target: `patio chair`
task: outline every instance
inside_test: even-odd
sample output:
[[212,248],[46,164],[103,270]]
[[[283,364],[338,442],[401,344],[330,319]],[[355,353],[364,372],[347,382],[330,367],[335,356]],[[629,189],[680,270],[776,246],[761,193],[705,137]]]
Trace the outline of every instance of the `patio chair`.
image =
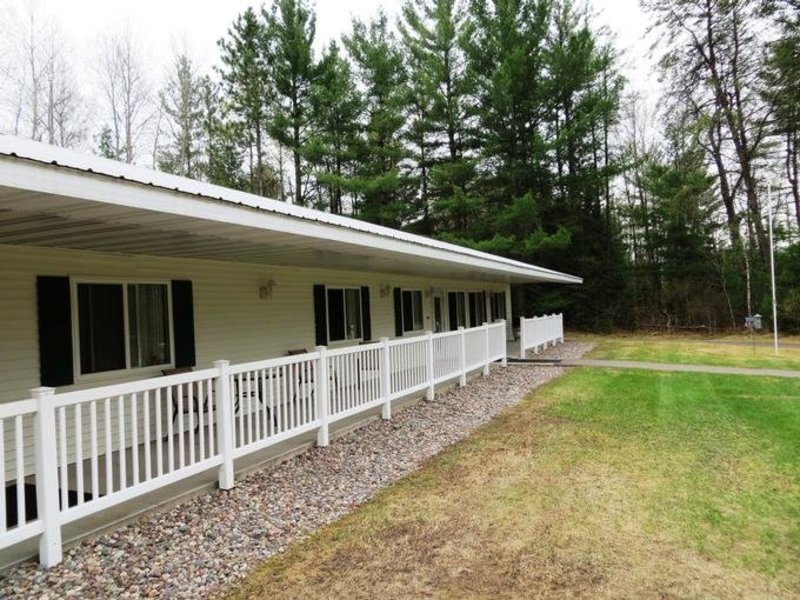
[[[190,396],[183,399],[183,413],[188,414],[193,411],[196,415],[195,422],[195,431],[199,431],[200,423],[200,411],[208,413],[208,395],[204,396],[198,386],[198,382],[194,382],[189,385]],[[193,367],[183,367],[181,368],[172,368],[162,370],[162,375],[166,376],[180,374],[189,373],[193,371]],[[172,402],[172,420],[174,424],[179,412],[177,393],[170,394]]]

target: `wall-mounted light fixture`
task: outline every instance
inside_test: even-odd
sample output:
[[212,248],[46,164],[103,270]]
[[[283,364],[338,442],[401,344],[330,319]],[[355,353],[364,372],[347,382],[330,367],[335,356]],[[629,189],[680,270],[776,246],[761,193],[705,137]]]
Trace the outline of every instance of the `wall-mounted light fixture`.
[[263,300],[267,300],[272,298],[273,294],[273,289],[276,283],[273,279],[269,279],[259,287],[259,298]]
[[390,295],[391,291],[392,288],[390,284],[386,284],[379,287],[379,293],[381,298],[384,298]]

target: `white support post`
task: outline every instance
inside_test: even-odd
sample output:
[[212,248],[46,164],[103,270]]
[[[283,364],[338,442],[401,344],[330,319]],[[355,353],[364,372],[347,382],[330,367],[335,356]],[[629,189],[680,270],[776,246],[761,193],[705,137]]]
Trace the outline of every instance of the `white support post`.
[[381,345],[381,354],[380,382],[381,396],[384,401],[382,408],[382,418],[385,420],[390,420],[392,415],[390,382],[390,368],[391,370],[389,338],[384,337],[380,339]]
[[505,319],[502,320],[503,344],[503,356],[501,362],[501,366],[505,368],[508,366],[507,354],[508,346],[507,332],[506,323]]
[[559,324],[560,342],[563,343],[564,341],[564,328],[563,313],[559,313]]
[[520,337],[519,341],[520,345],[519,350],[519,359],[525,359],[526,353],[526,347],[525,318],[521,316],[520,319]]
[[461,371],[459,381],[459,387],[466,387],[466,376],[467,372],[466,367],[466,342],[465,329],[463,326],[459,326],[458,330],[460,334],[459,338],[460,342],[460,369]]
[[533,322],[532,320],[534,338],[533,342],[533,346],[534,354],[539,354],[539,348],[542,336],[543,317],[534,317]]
[[483,376],[488,376],[490,371],[490,349],[489,326],[488,322],[484,322],[482,326],[484,333],[484,357]]
[[[41,387],[30,390],[31,396],[37,403],[37,410],[34,420],[36,484],[38,517],[42,520],[43,531],[39,539],[39,563],[46,568],[51,568],[62,561],[62,545],[59,502],[59,486],[56,447],[56,433],[55,412],[53,404],[54,388]],[[24,525],[25,515],[19,515],[19,525]]]
[[320,426],[317,433],[317,446],[324,447],[329,445],[329,412],[328,408],[329,400],[329,383],[327,349],[326,346],[317,346],[315,349],[319,354],[317,365],[316,384],[317,409]]
[[230,377],[230,362],[226,360],[218,360],[213,363],[218,372],[216,381],[218,422],[217,420],[218,446],[222,459],[222,463],[219,470],[218,479],[220,488],[226,490],[234,488],[234,461],[233,457],[234,449],[234,404],[231,392]]
[[430,401],[434,400],[435,394],[435,379],[434,358],[433,335],[432,331],[426,331],[426,346],[427,368],[428,387],[426,394],[426,399]]

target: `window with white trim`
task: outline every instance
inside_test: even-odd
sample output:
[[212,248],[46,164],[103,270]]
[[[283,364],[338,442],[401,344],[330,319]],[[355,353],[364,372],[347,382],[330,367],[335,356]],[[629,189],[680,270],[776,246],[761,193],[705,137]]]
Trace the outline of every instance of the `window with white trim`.
[[361,294],[360,288],[327,288],[326,292],[327,308],[328,338],[329,342],[361,340],[362,336],[362,317]]
[[170,298],[170,286],[164,283],[79,282],[75,285],[75,302],[77,309],[77,346],[78,374],[84,375],[128,369],[172,365]]
[[423,314],[423,307],[422,292],[419,290],[410,290],[402,289],[401,294],[403,333],[422,331],[424,327]]

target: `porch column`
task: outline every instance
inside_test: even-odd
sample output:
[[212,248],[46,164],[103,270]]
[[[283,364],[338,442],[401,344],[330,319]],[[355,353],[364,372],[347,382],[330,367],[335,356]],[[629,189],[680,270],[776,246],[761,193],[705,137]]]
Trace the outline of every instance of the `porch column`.
[[391,399],[390,376],[391,363],[390,358],[390,353],[389,338],[384,337],[379,339],[381,343],[380,362],[380,383],[381,397],[383,398],[382,417],[385,420],[391,420]]
[[329,445],[328,400],[329,395],[328,388],[329,383],[327,349],[325,346],[316,346],[315,351],[319,353],[317,375],[316,389],[318,417],[320,425],[317,435],[317,446],[323,447]]
[[466,386],[466,342],[465,329],[463,326],[459,326],[458,331],[459,331],[460,353],[460,371],[459,386],[462,387]]
[[434,360],[433,333],[430,331],[426,331],[426,355],[428,383],[428,386],[426,394],[426,399],[430,401],[434,400],[435,390],[435,375]]
[[226,360],[218,360],[213,363],[219,373],[216,380],[218,420],[217,424],[218,430],[218,446],[223,460],[219,470],[219,487],[226,490],[234,487],[234,461],[233,457],[234,449],[233,403],[231,394],[230,377],[230,362]]
[[[32,398],[37,402],[37,410],[34,420],[34,432],[37,498],[37,512],[44,528],[39,540],[39,561],[44,568],[51,568],[62,561],[62,545],[59,503],[59,485],[55,444],[57,439],[55,419],[54,398],[54,388],[41,387],[30,390]],[[19,525],[24,524],[25,514],[20,514]]]

